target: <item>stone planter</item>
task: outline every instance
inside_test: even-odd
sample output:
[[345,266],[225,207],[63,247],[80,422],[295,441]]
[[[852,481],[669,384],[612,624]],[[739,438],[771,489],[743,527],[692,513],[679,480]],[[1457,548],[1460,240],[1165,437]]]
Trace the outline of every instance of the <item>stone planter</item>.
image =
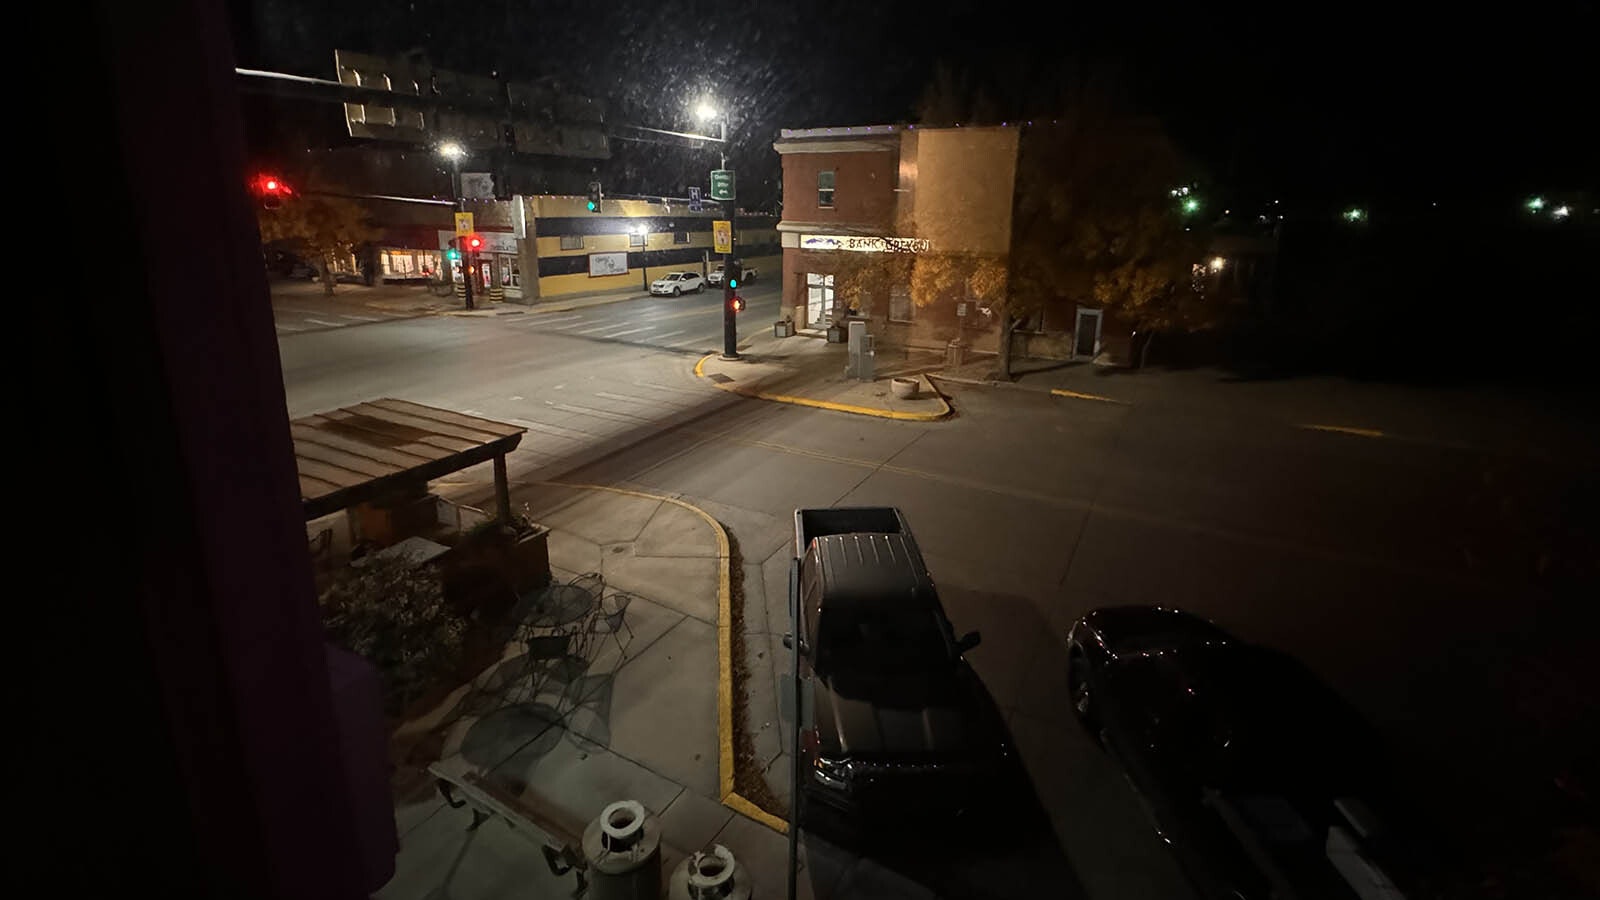
[[516,591],[520,594],[540,589],[548,585],[551,579],[548,550],[548,537],[550,529],[541,525],[534,525],[528,530],[517,535],[508,548],[507,573]]
[[787,320],[782,320],[774,323],[774,338],[787,338],[793,334],[793,323]]
[[917,396],[920,388],[920,382],[914,378],[896,377],[891,380],[891,390],[894,396],[901,399],[909,399]]

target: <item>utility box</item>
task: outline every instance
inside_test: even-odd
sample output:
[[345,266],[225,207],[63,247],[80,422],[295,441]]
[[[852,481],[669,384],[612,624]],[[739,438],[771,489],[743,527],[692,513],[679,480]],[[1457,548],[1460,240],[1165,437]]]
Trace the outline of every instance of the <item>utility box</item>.
[[871,382],[875,377],[875,339],[866,329],[867,322],[860,320],[849,320],[848,325],[847,358],[846,377]]

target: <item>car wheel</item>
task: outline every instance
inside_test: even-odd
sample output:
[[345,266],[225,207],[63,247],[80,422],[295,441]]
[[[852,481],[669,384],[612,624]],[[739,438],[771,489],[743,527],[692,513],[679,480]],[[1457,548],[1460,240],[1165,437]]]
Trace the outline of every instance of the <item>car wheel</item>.
[[1069,650],[1068,671],[1069,696],[1074,714],[1082,726],[1092,734],[1099,734],[1096,718],[1097,710],[1091,684],[1089,664],[1083,651],[1075,646]]
[[681,296],[681,288],[674,287],[672,291],[672,296],[676,298],[677,297]]
[[705,289],[705,285],[701,284],[696,286],[695,293],[698,294],[702,293]]

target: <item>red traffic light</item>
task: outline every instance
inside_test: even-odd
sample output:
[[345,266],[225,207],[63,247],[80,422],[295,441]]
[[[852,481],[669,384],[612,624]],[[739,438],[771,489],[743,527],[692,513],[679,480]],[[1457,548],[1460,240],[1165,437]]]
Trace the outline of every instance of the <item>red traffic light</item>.
[[466,249],[471,252],[475,252],[481,250],[484,245],[483,239],[478,234],[472,234],[465,237],[463,242]]
[[250,180],[250,188],[265,209],[274,209],[281,205],[284,198],[292,195],[294,191],[279,177],[269,173],[260,173]]
[[741,312],[745,310],[746,306],[745,299],[735,294],[731,299],[730,303],[734,312]]

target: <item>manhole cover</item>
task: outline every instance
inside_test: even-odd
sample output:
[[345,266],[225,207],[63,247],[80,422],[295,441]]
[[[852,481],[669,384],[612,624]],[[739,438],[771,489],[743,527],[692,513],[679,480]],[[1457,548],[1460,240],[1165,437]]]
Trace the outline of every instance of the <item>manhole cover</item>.
[[721,373],[712,373],[707,377],[717,383],[731,383],[733,379]]

